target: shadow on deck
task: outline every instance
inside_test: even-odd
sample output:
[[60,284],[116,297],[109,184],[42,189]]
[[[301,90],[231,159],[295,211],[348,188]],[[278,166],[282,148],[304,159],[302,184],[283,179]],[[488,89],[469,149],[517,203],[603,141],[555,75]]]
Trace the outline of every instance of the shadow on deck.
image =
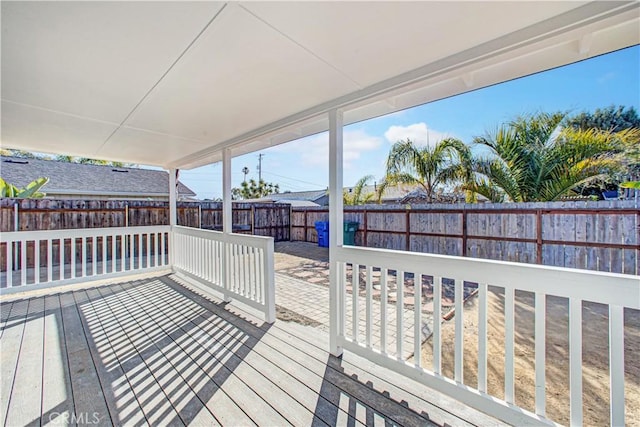
[[316,330],[284,322],[268,325],[235,306],[218,302],[173,275],[85,288],[58,293],[13,295],[2,299],[1,310],[2,377],[1,410],[4,425],[31,425],[75,421],[79,424],[128,425],[148,424],[153,425],[402,425],[465,424],[463,420],[450,414],[449,410],[429,404],[406,380],[394,383],[366,365],[329,356]]

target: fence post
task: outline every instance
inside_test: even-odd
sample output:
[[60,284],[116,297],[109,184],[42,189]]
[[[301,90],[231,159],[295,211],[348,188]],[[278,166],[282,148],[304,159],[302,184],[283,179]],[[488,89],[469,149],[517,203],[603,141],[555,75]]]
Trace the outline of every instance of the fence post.
[[251,235],[255,235],[255,213],[256,215],[255,205],[252,203],[250,207],[250,225]]
[[365,207],[364,211],[363,220],[363,246],[366,247],[367,247],[367,235],[368,229],[367,210]]
[[466,257],[467,255],[467,233],[468,235],[467,228],[467,214],[466,207],[463,207],[462,214],[462,256]]
[[304,210],[304,230],[303,228],[304,235],[303,242],[307,242],[307,228],[308,218],[307,220],[308,211],[306,210]]
[[410,251],[410,208],[411,207],[407,206],[406,211],[406,224],[405,237],[406,241],[405,245],[405,249],[407,252]]
[[536,213],[536,248],[537,246],[536,255],[536,264],[542,264],[542,251],[543,247],[542,238],[542,210],[537,208]]

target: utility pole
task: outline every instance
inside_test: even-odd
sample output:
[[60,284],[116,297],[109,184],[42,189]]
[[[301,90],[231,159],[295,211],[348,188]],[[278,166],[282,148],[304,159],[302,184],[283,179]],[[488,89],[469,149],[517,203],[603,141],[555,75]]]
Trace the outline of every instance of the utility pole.
[[263,155],[262,153],[258,155],[259,161],[258,166],[259,180],[258,182],[262,181],[262,177],[261,179],[262,173],[262,166],[261,168],[262,161],[263,156],[264,158],[264,153]]

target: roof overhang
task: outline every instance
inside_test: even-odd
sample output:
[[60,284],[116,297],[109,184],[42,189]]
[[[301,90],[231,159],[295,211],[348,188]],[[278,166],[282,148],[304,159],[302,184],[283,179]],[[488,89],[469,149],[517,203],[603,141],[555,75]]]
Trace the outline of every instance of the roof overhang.
[[178,168],[191,168],[221,160],[221,151],[227,148],[236,156],[327,130],[327,111],[340,108],[348,124],[566,64],[640,43],[640,2],[513,1],[509,2],[193,2],[2,2],[2,145],[8,147]]

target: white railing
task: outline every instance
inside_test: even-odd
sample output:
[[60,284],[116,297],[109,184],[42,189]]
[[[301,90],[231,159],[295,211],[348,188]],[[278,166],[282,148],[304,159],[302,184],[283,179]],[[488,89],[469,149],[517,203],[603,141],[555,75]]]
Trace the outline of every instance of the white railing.
[[59,285],[119,276],[168,268],[169,226],[150,226],[146,227],[126,227],[33,231],[4,232],[0,234],[0,293],[7,293],[48,286]]
[[234,299],[264,312],[265,320],[272,324],[275,320],[274,242],[272,237],[251,236],[238,234],[226,234],[219,232],[176,226],[173,233],[173,267],[176,272],[183,273],[207,287],[223,294],[226,300]]
[[[547,296],[568,298],[569,338],[569,417],[571,425],[582,425],[583,404],[582,315],[583,301],[608,304],[610,393],[610,425],[625,425],[624,372],[624,308],[640,310],[640,278],[635,276],[466,258],[365,248],[337,247],[335,257],[339,273],[338,286],[338,343],[341,347],[424,383],[467,404],[515,425],[553,423],[546,416],[545,376],[546,311],[545,307]],[[514,344],[516,313],[514,306],[516,291],[529,292],[534,305],[534,334],[531,338],[535,348],[535,411],[531,412],[515,405],[514,391],[516,386]],[[504,295],[504,400],[487,393],[488,363],[488,320],[488,291],[488,286],[500,288]],[[478,293],[478,317],[473,323],[478,327],[470,333],[477,335],[477,387],[464,385],[464,299],[471,291]],[[455,330],[452,378],[444,375],[442,367],[443,354],[442,305],[444,297],[454,305]],[[430,366],[422,366],[425,336],[431,332],[432,351]],[[432,291],[432,300],[424,298],[427,291]]]

